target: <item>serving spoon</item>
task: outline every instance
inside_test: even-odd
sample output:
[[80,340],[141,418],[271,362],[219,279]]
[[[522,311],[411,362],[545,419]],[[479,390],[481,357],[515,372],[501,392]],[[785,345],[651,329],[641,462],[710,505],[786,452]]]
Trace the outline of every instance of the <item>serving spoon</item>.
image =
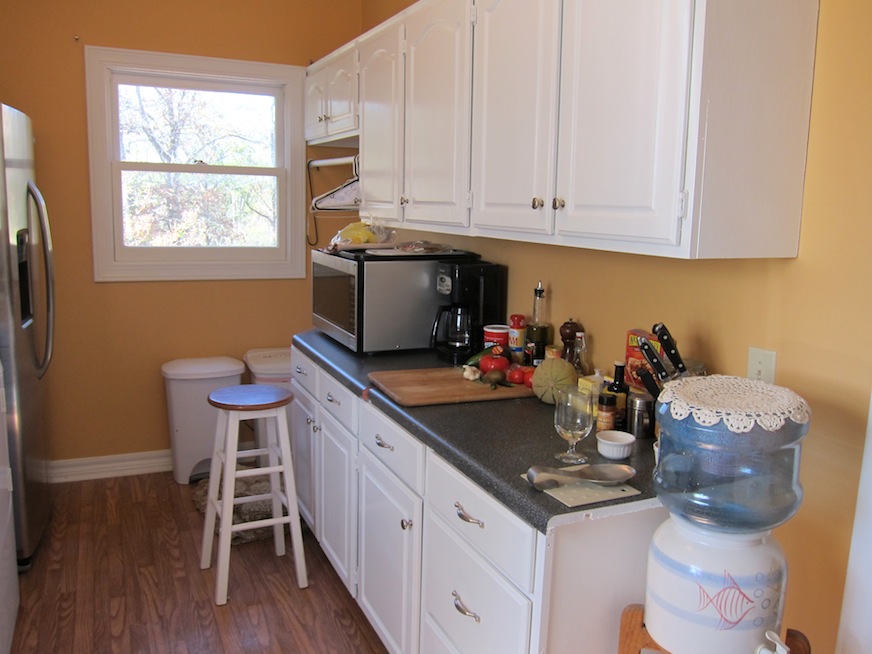
[[527,472],[527,479],[534,488],[541,491],[562,485],[575,483],[582,480],[605,486],[620,485],[635,476],[636,470],[631,466],[623,464],[592,464],[573,470],[561,469],[535,465],[529,468]]

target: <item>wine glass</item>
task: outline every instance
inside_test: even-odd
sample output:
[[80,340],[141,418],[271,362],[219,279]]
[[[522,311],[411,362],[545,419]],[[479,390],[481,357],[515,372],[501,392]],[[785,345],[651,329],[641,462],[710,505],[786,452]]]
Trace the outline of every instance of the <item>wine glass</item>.
[[593,428],[593,396],[589,389],[582,389],[572,386],[557,388],[554,417],[554,426],[559,435],[569,443],[568,449],[555,455],[556,459],[564,463],[571,464],[586,463],[589,458],[575,451],[577,443],[589,435]]

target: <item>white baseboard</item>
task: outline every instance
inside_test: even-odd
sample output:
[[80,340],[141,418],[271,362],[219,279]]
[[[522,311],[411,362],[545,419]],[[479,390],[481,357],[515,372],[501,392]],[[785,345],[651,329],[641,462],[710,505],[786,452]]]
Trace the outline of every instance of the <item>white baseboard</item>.
[[127,454],[52,461],[48,461],[48,483],[55,483],[99,479],[153,473],[173,470],[171,449],[162,450]]

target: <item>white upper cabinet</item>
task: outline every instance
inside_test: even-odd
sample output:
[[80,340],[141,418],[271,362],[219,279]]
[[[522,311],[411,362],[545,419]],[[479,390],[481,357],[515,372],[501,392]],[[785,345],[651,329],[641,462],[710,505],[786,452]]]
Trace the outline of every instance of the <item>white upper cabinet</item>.
[[818,8],[818,0],[549,0],[533,3],[516,0],[486,0],[478,5],[475,29],[472,162],[472,234],[606,250],[684,258],[783,257],[797,256]]
[[471,95],[471,21],[469,0],[422,0],[393,20],[365,35],[360,42],[360,92],[361,216],[384,219],[389,222],[417,224],[424,229],[429,225],[468,225],[470,99]]
[[474,52],[471,185],[473,189],[471,223],[485,235],[492,229],[517,233],[516,238],[523,238],[522,233],[550,234],[553,229],[553,211],[549,210],[554,194],[556,153],[560,26],[560,0],[485,0],[476,5]]
[[[474,0],[421,0],[360,39],[360,88],[361,214],[417,229],[678,258],[794,257],[798,252],[819,0]],[[312,87],[312,105],[322,92]]]
[[360,142],[361,216],[377,217],[393,223],[403,217],[400,202],[403,178],[403,119],[404,97],[403,58],[404,24],[393,22],[363,38],[359,45],[360,69]]
[[358,128],[358,92],[357,49],[347,46],[308,67],[305,85],[305,135],[308,142],[318,143],[352,135]]
[[556,235],[615,239],[678,246],[682,216],[683,181],[692,5],[692,0],[568,0],[564,6],[556,180],[555,195],[549,199],[554,208]]
[[405,74],[404,215],[405,223],[468,225],[470,104],[471,100],[471,58],[472,30],[468,0],[438,0],[422,4],[408,15],[406,23]]

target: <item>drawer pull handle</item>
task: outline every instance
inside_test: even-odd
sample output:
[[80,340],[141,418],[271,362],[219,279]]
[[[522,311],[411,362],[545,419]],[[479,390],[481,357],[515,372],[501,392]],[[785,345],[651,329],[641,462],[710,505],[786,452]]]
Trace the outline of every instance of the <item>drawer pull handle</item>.
[[480,616],[477,614],[468,610],[463,603],[459,595],[456,590],[451,592],[454,599],[454,605],[456,610],[460,613],[466,616],[474,619],[476,623],[480,623]]
[[394,451],[395,449],[393,445],[387,443],[383,440],[379,434],[375,434],[375,441],[378,447],[390,450],[390,451]]
[[305,370],[299,365],[295,366],[295,372],[303,376],[308,376],[308,372]]
[[485,527],[484,522],[478,519],[474,518],[467,513],[459,501],[456,501],[454,505],[456,509],[457,516],[462,520],[468,523],[472,524],[476,524],[482,529]]
[[334,397],[331,392],[327,392],[326,398],[327,402],[333,403],[337,405],[337,406],[341,406],[341,401],[335,398]]
[[406,530],[412,527],[413,523],[413,521],[409,519],[401,519],[400,521],[400,525],[402,530]]

